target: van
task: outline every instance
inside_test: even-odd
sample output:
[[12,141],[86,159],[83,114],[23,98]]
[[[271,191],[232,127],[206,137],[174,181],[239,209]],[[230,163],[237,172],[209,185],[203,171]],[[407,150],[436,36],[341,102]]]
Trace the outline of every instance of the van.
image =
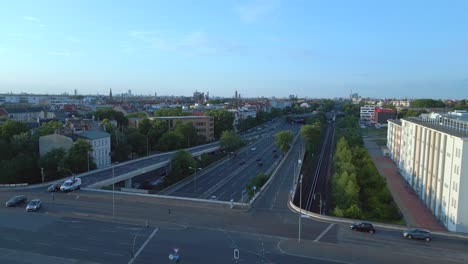
[[74,191],[72,190],[80,189],[81,185],[81,180],[82,179],[73,177],[72,179],[67,180],[61,185],[60,190],[63,192]]

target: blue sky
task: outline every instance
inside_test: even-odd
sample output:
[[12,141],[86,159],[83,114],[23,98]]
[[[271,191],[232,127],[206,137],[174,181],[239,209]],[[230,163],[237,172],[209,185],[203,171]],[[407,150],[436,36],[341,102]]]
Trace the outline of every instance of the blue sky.
[[368,1],[230,0],[111,1],[101,0],[19,1],[2,1],[0,12],[0,92],[61,93],[77,89],[79,94],[108,94],[110,87],[115,95],[131,89],[134,94],[189,95],[197,90],[220,96],[232,96],[236,89],[244,96],[282,97],[292,94],[310,97],[346,97],[352,90],[363,96],[410,98],[426,97],[437,98],[468,98],[468,1]]

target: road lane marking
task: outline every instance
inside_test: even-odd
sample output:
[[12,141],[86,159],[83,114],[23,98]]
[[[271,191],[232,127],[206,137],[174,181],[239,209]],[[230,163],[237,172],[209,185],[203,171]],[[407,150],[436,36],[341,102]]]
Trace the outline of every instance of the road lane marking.
[[79,248],[71,247],[72,250],[81,251],[86,251],[86,252],[90,250]]
[[110,230],[101,230],[101,232],[115,233],[118,231]]
[[115,253],[108,252],[104,252],[104,254],[108,255],[117,256],[125,256],[123,254]]
[[14,238],[4,237],[3,238],[3,239],[11,241],[20,242],[20,240]]
[[71,226],[71,228],[73,228],[78,229],[83,227],[77,226]]
[[98,239],[94,237],[88,237],[87,239],[89,240],[98,241]]
[[47,243],[38,242],[34,243],[37,244],[45,246],[51,246],[51,245]]
[[56,233],[54,234],[55,236],[66,237],[66,235],[62,234],[61,234]]
[[130,246],[134,245],[132,243],[120,242],[119,244],[125,245],[129,246],[128,245]]
[[336,224],[332,223],[314,240],[314,242],[318,242],[331,228]]
[[153,232],[151,234],[142,245],[133,257],[128,263],[129,264],[133,264],[133,263],[138,256],[141,252],[146,246],[156,233],[157,232],[159,231],[159,228],[155,228]]

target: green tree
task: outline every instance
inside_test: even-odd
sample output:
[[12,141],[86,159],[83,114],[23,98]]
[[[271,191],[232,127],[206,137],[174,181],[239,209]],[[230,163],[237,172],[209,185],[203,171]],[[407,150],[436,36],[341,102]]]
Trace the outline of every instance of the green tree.
[[8,141],[10,141],[11,137],[14,135],[20,134],[26,132],[30,131],[29,130],[25,124],[17,121],[11,120],[7,120],[4,124],[0,125],[0,137]]
[[[246,188],[248,195],[250,198],[254,196],[254,193],[259,191],[266,182],[268,181],[269,177],[269,176],[263,173],[259,173],[258,175],[251,179],[251,180],[246,186]],[[253,189],[254,185],[256,188],[256,190]]]
[[87,141],[83,139],[78,139],[74,144],[69,150],[67,156],[65,157],[64,164],[65,168],[69,169],[74,173],[79,173],[84,172],[88,170],[88,159],[89,161],[89,166],[90,170],[95,169],[96,165],[94,159],[90,153],[93,150],[91,145]]
[[179,149],[181,146],[181,142],[185,141],[184,140],[184,137],[180,134],[176,132],[172,131],[168,131],[162,135],[158,142],[158,149],[162,151],[166,151]]
[[444,108],[445,106],[445,102],[444,104],[441,100],[425,99],[415,99],[412,103],[411,101],[411,106],[415,108]]
[[183,111],[181,107],[176,107],[174,108],[165,108],[159,109],[154,112],[154,116],[190,116],[191,114],[190,112],[184,111]]
[[234,129],[233,126],[234,117],[233,113],[230,112],[225,109],[211,109],[205,114],[208,116],[213,116],[214,118],[214,134],[215,138],[220,138],[220,137],[224,131],[229,131]]
[[307,151],[311,152],[313,151],[313,147],[317,145],[320,141],[321,129],[321,122],[317,122],[312,125],[305,125],[301,127],[300,131],[301,135],[305,142],[307,149]]
[[258,125],[256,118],[254,118],[250,116],[246,117],[248,118],[239,121],[238,129],[241,131],[246,131],[251,128],[252,128]]
[[128,120],[124,115],[122,112],[116,111],[109,107],[105,107],[107,108],[102,108],[97,110],[94,114],[96,119],[102,120],[107,119],[112,120],[116,120],[118,124],[119,127],[124,126],[124,127],[128,126]]
[[275,138],[275,142],[279,149],[284,153],[285,153],[288,151],[293,140],[293,136],[292,132],[288,130],[284,130],[277,133],[276,132]]
[[133,113],[129,113],[127,116],[127,118],[147,118],[148,114],[147,116],[147,113],[143,112],[135,112]]
[[243,142],[240,136],[232,131],[224,131],[222,134],[220,141],[220,146],[228,151],[234,151],[241,147],[243,144]]
[[42,126],[37,129],[37,133],[38,132],[40,136],[46,136],[44,135],[54,134],[56,130],[62,128],[63,126],[63,124],[61,122],[57,121],[52,121],[42,124]]
[[184,147],[188,147],[187,148],[197,144],[197,131],[192,122],[183,122],[179,121],[175,124],[174,131],[177,133],[181,135],[184,139],[182,144],[180,144]]
[[64,159],[66,155],[66,151],[62,148],[55,148],[46,153],[46,154],[39,159],[39,167],[43,168],[45,176],[45,181],[50,181],[61,178],[62,176],[59,169],[63,167]]
[[148,135],[149,130],[152,128],[152,125],[149,119],[145,117],[141,119],[140,120],[138,124],[138,129],[140,133],[144,135]]
[[13,158],[8,160],[0,160],[0,183],[5,184],[30,183],[38,183],[41,179],[37,165],[37,154],[33,153],[20,153]]
[[144,156],[147,152],[147,144],[150,142],[147,142],[147,137],[139,132],[138,130],[134,129],[129,129],[126,138],[127,136],[127,142],[132,148],[132,152],[136,153],[140,156]]
[[165,183],[169,185],[179,181],[192,174],[193,170],[188,167],[196,168],[197,164],[190,153],[184,150],[178,150],[174,155],[171,160],[171,171],[167,177]]

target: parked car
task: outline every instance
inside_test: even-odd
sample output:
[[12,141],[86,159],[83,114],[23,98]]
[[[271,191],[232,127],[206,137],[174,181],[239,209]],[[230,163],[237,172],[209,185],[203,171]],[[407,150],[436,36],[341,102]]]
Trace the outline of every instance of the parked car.
[[40,199],[34,199],[30,201],[26,207],[26,211],[28,212],[32,211],[36,211],[40,209],[42,205],[42,203]]
[[48,187],[47,191],[50,192],[56,192],[60,191],[60,188],[61,184],[57,183],[55,183]]
[[413,229],[406,230],[403,232],[403,236],[408,239],[417,239],[424,240],[428,242],[432,240],[432,237],[429,231],[424,230],[415,228]]
[[73,177],[72,179],[67,180],[61,185],[60,189],[62,192],[66,192],[75,190],[80,189],[81,185],[81,180],[82,179]]
[[23,195],[18,195],[13,197],[6,202],[6,206],[8,207],[17,206],[21,204],[26,202],[27,201],[27,197]]
[[372,224],[368,222],[356,222],[358,223],[354,223],[350,226],[351,230],[363,232],[367,232],[372,234],[376,231]]

